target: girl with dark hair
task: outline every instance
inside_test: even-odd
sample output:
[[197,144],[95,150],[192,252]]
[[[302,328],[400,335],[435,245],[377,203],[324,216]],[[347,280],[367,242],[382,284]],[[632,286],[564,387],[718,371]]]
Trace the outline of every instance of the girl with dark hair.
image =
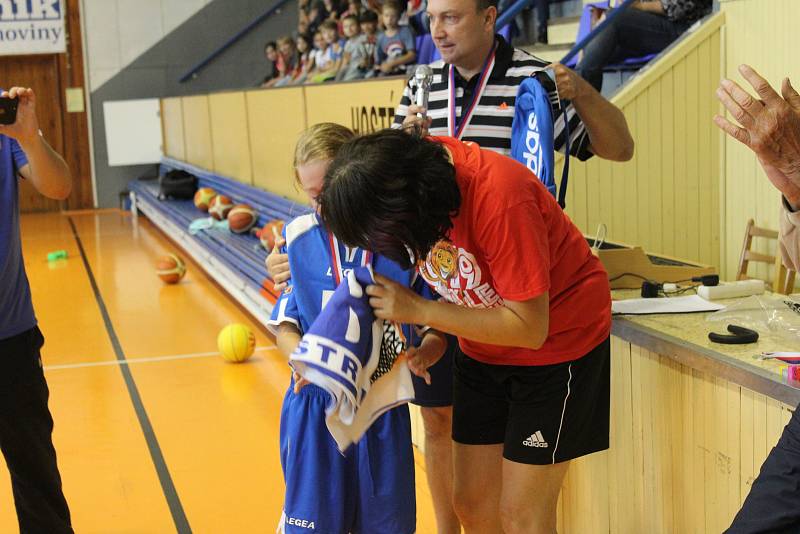
[[[425,301],[403,287],[381,276],[368,290],[376,316],[413,324],[423,324],[458,337],[463,352],[454,361],[454,505],[466,533],[555,533],[558,494],[569,460],[609,448],[610,292],[606,273],[578,230],[535,176],[522,164],[473,144],[449,138],[424,138],[388,130],[348,141],[328,169],[318,201],[322,218],[329,229],[348,245],[368,248],[405,265],[416,264],[419,273],[443,298],[439,301]],[[413,372],[421,376],[438,359],[416,355],[408,359]]]
[[297,67],[293,76],[294,76],[290,84],[300,84],[304,83],[312,66],[313,61],[311,56],[312,52],[312,46],[311,39],[309,36],[301,34],[296,38],[296,46],[298,54],[299,54]]

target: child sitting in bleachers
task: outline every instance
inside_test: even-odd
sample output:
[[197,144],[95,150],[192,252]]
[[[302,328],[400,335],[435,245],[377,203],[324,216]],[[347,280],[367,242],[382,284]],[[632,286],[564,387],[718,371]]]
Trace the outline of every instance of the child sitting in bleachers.
[[294,40],[289,36],[284,36],[277,41],[278,51],[278,57],[276,62],[278,73],[278,77],[271,81],[267,86],[280,87],[290,84],[297,77],[298,71],[299,59]]
[[370,77],[375,75],[375,62],[377,45],[378,29],[378,16],[376,12],[369,10],[365,10],[359,19],[361,34],[361,44],[364,50],[361,66],[365,73],[365,77]]
[[344,54],[344,40],[340,40],[338,34],[338,26],[335,20],[327,20],[322,24],[320,32],[322,37],[322,43],[318,45],[316,35],[315,38],[315,45],[322,48],[322,53],[318,52],[315,61],[315,72],[311,74],[309,81],[313,83],[319,83],[334,79],[342,63],[342,59]]
[[362,67],[363,59],[366,54],[366,50],[362,43],[362,35],[360,34],[359,21],[355,15],[347,15],[342,19],[343,27],[343,33],[348,40],[345,45],[342,65],[336,77],[336,81],[346,81],[364,78],[366,72]]
[[298,54],[298,65],[295,76],[291,83],[296,85],[303,84],[306,80],[310,71],[313,67],[313,64],[311,43],[309,39],[306,35],[302,34],[296,38],[296,47]]
[[278,54],[277,49],[277,44],[273,41],[269,41],[264,48],[264,54],[267,61],[268,70],[265,76],[259,85],[262,87],[268,87],[268,84],[278,76],[277,63]]
[[382,7],[381,16],[385,29],[378,37],[376,55],[376,68],[378,76],[405,74],[407,66],[414,64],[416,58],[415,39],[411,30],[406,26],[399,26],[399,20],[402,10],[396,0],[387,0]]
[[320,83],[314,80],[316,80],[329,69],[331,64],[330,57],[327,53],[327,46],[321,31],[317,31],[313,37],[313,48],[311,52],[312,63],[311,68],[304,83]]

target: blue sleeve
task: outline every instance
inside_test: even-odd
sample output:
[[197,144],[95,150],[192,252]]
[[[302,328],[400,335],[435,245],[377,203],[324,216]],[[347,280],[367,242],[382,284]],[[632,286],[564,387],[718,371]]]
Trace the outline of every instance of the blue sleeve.
[[274,306],[269,320],[266,325],[273,335],[278,335],[280,325],[286,323],[293,324],[302,335],[303,329],[293,287],[290,282],[288,287],[281,294]]
[[15,171],[18,173],[20,169],[24,166],[28,164],[28,160],[26,155],[16,140],[8,137],[10,144],[14,165]]
[[408,27],[401,27],[400,32],[400,37],[402,41],[407,52],[416,51],[415,43],[415,39],[412,33]]
[[417,294],[421,296],[427,300],[439,300],[439,295],[434,293],[431,288],[429,284],[426,283],[422,277],[415,273],[414,278],[412,284],[412,288]]
[[300,316],[292,284],[289,281],[289,286],[281,294],[274,307],[269,321],[267,327],[276,335],[278,328],[282,323],[293,323],[302,333],[302,328],[300,320]]

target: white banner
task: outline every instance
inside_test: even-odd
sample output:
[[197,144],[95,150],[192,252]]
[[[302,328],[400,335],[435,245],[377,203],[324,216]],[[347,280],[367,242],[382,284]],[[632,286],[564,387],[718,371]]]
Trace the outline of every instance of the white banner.
[[0,56],[7,55],[46,54],[61,53],[66,52],[64,14],[67,0],[0,0]]

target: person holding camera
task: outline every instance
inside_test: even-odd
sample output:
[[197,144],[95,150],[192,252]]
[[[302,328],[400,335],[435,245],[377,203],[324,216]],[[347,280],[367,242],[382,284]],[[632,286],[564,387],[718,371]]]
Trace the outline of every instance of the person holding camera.
[[[0,107],[11,124],[0,124],[0,281],[0,418],[0,447],[10,472],[17,515],[21,533],[72,534],[70,513],[63,491],[52,439],[53,421],[48,406],[49,390],[44,376],[40,354],[44,339],[38,327],[32,304],[31,293],[23,262],[19,223],[19,177],[26,180],[41,194],[52,199],[63,200],[70,194],[72,183],[71,174],[65,162],[49,145],[40,133],[36,113],[36,99],[34,91],[28,88],[14,87],[0,93]],[[16,103],[16,119],[12,110]]]

